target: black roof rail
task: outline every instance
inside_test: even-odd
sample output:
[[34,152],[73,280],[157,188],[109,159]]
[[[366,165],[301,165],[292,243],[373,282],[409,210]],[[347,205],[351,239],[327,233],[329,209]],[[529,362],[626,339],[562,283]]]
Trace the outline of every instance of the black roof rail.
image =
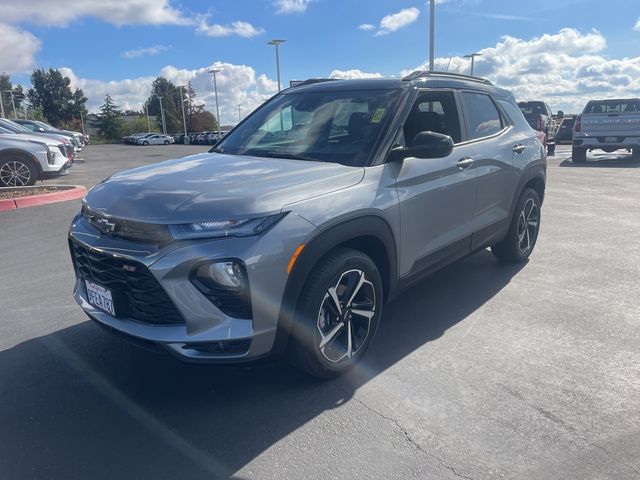
[[340,79],[330,78],[312,78],[301,81],[292,81],[290,87],[288,88],[291,88],[319,83],[333,81],[338,80]]
[[404,77],[402,80],[405,81],[411,81],[419,78],[428,77],[449,77],[456,78],[464,80],[473,81],[484,84],[493,86],[493,83],[486,79],[462,74],[446,72],[431,71],[427,71],[417,70]]

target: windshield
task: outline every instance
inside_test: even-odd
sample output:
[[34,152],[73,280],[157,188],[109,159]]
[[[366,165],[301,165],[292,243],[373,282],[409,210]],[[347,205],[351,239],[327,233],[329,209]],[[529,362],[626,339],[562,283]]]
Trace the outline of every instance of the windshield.
[[27,133],[32,134],[32,131],[16,123],[9,120],[4,119],[0,119],[0,127],[1,127],[14,133]]
[[286,158],[337,163],[353,166],[362,166],[366,164],[385,124],[393,112],[400,90],[368,90],[357,92],[335,92],[291,93],[278,96],[262,107],[217,145],[213,151],[263,157]]
[[629,100],[616,100],[594,101],[589,102],[586,107],[584,113],[613,113],[636,112],[640,112],[640,100],[634,99]]
[[518,104],[520,109],[524,115],[539,114],[543,115],[547,113],[542,103],[532,102],[522,102]]

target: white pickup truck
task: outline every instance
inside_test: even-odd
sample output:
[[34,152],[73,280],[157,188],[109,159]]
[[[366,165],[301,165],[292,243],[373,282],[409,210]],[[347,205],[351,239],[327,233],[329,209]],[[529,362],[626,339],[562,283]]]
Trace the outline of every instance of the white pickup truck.
[[572,156],[572,161],[576,163],[585,163],[587,150],[601,149],[609,153],[622,149],[632,152],[632,159],[640,162],[640,99],[618,99],[596,100],[589,101],[585,107],[582,114],[577,117],[574,126]]

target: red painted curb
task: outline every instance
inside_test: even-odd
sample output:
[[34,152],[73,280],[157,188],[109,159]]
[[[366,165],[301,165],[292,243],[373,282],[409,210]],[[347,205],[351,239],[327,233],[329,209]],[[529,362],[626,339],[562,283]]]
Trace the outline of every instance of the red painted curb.
[[14,199],[4,199],[0,200],[0,212],[12,210],[17,208],[15,204],[15,203]]
[[52,203],[83,198],[87,191],[84,186],[76,186],[73,188],[45,194],[28,196],[5,200],[0,200],[0,211],[37,206]]

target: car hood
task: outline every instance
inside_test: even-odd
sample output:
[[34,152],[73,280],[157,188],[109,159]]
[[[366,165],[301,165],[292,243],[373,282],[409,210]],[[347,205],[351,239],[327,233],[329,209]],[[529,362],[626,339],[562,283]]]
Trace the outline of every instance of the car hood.
[[91,209],[113,217],[157,223],[182,223],[215,219],[227,219],[261,215],[279,212],[286,205],[352,186],[360,182],[364,175],[364,168],[330,163],[206,153],[132,169],[112,176],[91,189],[85,198],[85,202]]
[[3,138],[9,138],[14,140],[23,141],[29,141],[44,144],[51,148],[57,148],[62,142],[49,137],[49,136],[41,135],[43,136],[32,134],[23,133],[16,134],[10,133],[12,134],[6,133],[8,134],[1,134]]

